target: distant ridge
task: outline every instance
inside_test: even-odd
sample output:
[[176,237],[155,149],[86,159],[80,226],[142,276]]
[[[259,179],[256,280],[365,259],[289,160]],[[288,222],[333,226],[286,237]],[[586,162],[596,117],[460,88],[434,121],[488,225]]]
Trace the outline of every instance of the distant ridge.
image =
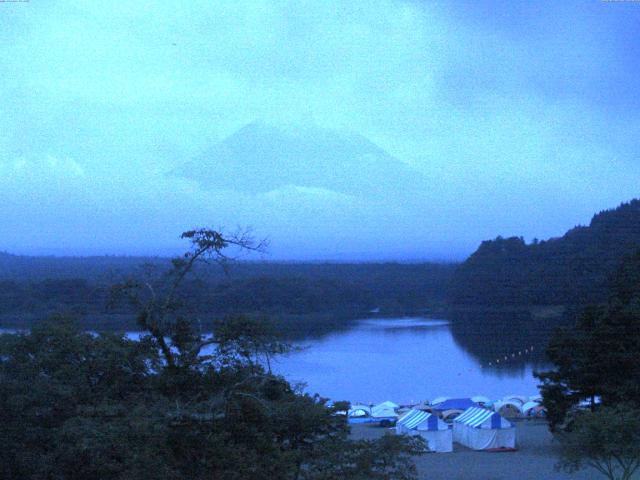
[[477,250],[456,269],[451,285],[449,299],[452,304],[485,305],[525,305],[529,304],[548,305],[583,305],[607,301],[610,278],[626,256],[640,249],[640,200],[634,199],[613,209],[600,212],[593,217],[589,226],[579,226],[569,230],[563,237],[527,244],[520,237],[502,238],[483,242]]
[[230,189],[253,194],[263,193],[291,186],[356,196],[387,199],[392,195],[417,194],[427,187],[426,181],[420,174],[361,135],[341,133],[313,125],[278,127],[257,121],[245,126],[193,160],[173,170],[170,174],[195,180],[206,188]]

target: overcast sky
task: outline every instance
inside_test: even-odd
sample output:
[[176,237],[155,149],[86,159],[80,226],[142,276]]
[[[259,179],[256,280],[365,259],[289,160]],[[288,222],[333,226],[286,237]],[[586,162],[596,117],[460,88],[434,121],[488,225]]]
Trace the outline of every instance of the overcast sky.
[[[482,241],[500,235],[545,238],[560,235],[575,225],[588,223],[593,213],[640,195],[640,3],[589,1],[334,1],[120,1],[116,2],[33,0],[27,3],[0,3],[0,251],[37,254],[170,253],[180,250],[179,232],[200,225],[231,228],[250,225],[260,237],[270,237],[270,259],[462,259]],[[196,182],[165,175],[257,118],[276,124],[312,121],[321,127],[359,133],[424,175],[425,197],[404,207],[292,186],[271,192],[251,194],[232,190],[206,190]]]

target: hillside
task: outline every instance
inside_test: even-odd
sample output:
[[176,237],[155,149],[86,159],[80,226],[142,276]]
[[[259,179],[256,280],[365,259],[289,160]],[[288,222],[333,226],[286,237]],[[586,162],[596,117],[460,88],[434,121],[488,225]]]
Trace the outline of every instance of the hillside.
[[594,216],[588,226],[579,226],[570,230],[563,237],[527,244],[519,237],[504,238],[499,237],[491,241],[485,241],[454,273],[449,295],[450,303],[460,305],[582,305],[602,302],[607,299],[610,276],[625,257],[640,247],[640,200],[635,199],[612,210],[602,211]]

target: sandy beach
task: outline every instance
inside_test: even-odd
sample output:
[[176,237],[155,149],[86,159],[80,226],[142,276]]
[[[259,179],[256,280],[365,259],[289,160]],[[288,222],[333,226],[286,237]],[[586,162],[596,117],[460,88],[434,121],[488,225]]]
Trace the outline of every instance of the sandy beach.
[[[494,453],[471,450],[454,442],[454,453],[429,453],[415,459],[420,479],[429,480],[544,480],[583,480],[599,478],[600,474],[593,470],[585,470],[572,474],[554,470],[557,459],[557,446],[548,430],[546,423],[542,421],[516,421],[518,452]],[[373,425],[352,425],[352,437],[357,439],[366,438],[375,438],[385,434],[388,430]]]

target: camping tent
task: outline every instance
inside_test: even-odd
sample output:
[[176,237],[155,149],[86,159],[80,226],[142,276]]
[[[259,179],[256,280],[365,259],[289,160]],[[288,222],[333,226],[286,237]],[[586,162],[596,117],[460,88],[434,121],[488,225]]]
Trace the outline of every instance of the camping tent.
[[398,416],[396,409],[400,407],[392,402],[387,401],[371,407],[364,405],[355,405],[350,408],[348,412],[348,423],[352,424],[361,423],[379,423],[383,426],[391,425],[395,421]]
[[465,410],[471,407],[476,407],[479,405],[473,401],[469,398],[452,398],[437,404],[432,404],[432,410],[440,411],[440,412],[448,410]]
[[440,418],[444,421],[449,424],[458,416],[464,412],[464,410],[462,409],[449,409],[451,410],[439,411],[436,412]]
[[386,401],[372,407],[371,412],[372,417],[377,418],[394,418],[394,420],[398,416],[396,411],[400,406],[390,401]]
[[453,451],[452,442],[452,432],[445,423],[436,416],[424,411],[414,409],[409,411],[398,420],[395,427],[398,434],[419,435],[426,441],[428,450],[436,452],[449,452]]
[[501,401],[495,402],[492,406],[493,410],[498,413],[504,417],[509,418],[517,418],[521,416],[521,412],[522,404],[514,400],[509,400],[507,401]]
[[519,403],[520,405],[521,406],[528,401],[529,401],[529,398],[525,396],[517,395],[509,395],[504,397],[503,397],[502,401],[504,402],[508,402]]
[[429,400],[425,400],[411,407],[414,409],[423,410],[431,410],[431,405],[432,405]]
[[400,407],[395,403],[388,401],[386,401],[371,407],[370,411],[370,415],[369,422],[375,423],[379,423],[383,427],[391,426],[394,423],[398,416],[397,409]]
[[515,427],[509,422],[497,413],[478,407],[473,407],[468,409],[454,420],[453,425],[453,440],[470,448],[476,450],[482,450],[496,448],[515,448],[516,444],[516,438]]
[[523,415],[529,417],[546,417],[546,410],[544,406],[540,405],[540,403],[531,401],[533,402],[528,402],[523,405],[521,410]]
[[471,398],[472,401],[478,404],[483,405],[487,405],[491,403],[491,401],[488,397],[480,395],[479,395]]
[[371,415],[371,410],[369,406],[363,405],[353,405],[348,411],[348,423],[352,424],[359,423],[367,423],[372,422]]

